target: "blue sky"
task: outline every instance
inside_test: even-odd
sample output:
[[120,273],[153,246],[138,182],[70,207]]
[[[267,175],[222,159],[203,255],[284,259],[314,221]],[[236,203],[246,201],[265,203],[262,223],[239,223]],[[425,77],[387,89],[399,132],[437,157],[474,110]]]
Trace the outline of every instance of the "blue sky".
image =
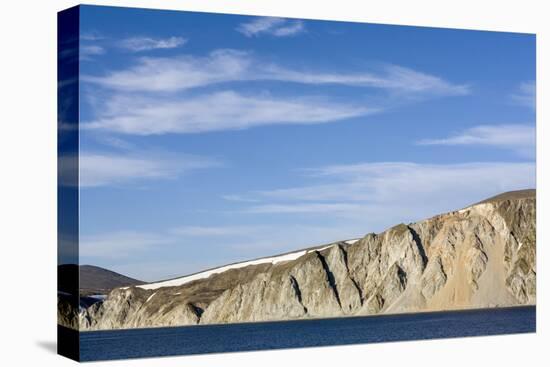
[[196,13],[84,6],[81,10],[80,67],[80,184],[80,263],[100,265],[147,281],[192,273],[204,268],[363,235],[402,222],[406,223],[467,205],[503,191],[535,187],[535,35]]

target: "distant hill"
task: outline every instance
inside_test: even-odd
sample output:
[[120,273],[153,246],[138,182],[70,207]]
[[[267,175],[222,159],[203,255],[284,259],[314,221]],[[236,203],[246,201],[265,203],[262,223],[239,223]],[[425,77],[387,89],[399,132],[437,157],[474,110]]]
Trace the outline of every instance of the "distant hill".
[[89,294],[105,294],[114,288],[128,286],[145,284],[145,282],[128,277],[110,270],[95,266],[89,265],[82,265],[80,268],[80,289],[81,293],[85,292]]
[[89,265],[83,265],[79,267],[77,265],[70,264],[66,265],[60,265],[58,268],[58,289],[64,292],[71,293],[76,287],[76,283],[75,279],[79,279],[79,287],[81,295],[106,294],[114,288],[128,286],[145,284],[145,282],[128,277],[110,270],[95,266]]

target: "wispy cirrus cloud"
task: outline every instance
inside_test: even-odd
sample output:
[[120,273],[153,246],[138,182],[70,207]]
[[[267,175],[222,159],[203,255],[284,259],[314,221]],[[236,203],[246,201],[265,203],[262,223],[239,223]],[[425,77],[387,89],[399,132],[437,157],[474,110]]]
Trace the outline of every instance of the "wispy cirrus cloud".
[[277,37],[287,37],[296,35],[305,31],[305,26],[303,21],[299,20],[292,20],[283,18],[271,17],[258,17],[250,22],[242,23],[237,27],[237,31],[248,37],[260,36],[265,34]]
[[82,61],[89,61],[94,59],[94,56],[98,56],[103,55],[107,52],[104,41],[105,37],[99,32],[95,30],[88,30],[80,33],[79,38],[79,59]]
[[122,151],[131,152],[132,150],[136,150],[136,146],[130,142],[126,140],[111,134],[97,134],[94,138],[97,142],[101,144],[117,150]]
[[106,51],[104,47],[97,45],[81,45],[79,51],[79,56],[80,60],[91,60],[94,56],[103,55]]
[[203,57],[185,55],[173,58],[140,57],[137,64],[126,69],[110,72],[103,76],[83,76],[82,80],[105,89],[108,95],[98,108],[94,119],[87,122],[82,126],[91,129],[102,129],[121,133],[142,135],[174,133],[191,133],[242,129],[271,124],[308,124],[332,122],[382,112],[386,107],[363,102],[343,102],[326,98],[309,96],[296,97],[292,96],[277,97],[267,94],[246,94],[232,90],[197,93],[196,89],[217,84],[262,81],[272,81],[310,85],[321,85],[330,84],[364,88],[373,88],[400,95],[429,96],[462,95],[469,93],[469,86],[454,84],[439,77],[398,66],[387,65],[380,73],[367,72],[347,73],[294,70],[271,63],[263,63],[247,52],[232,50],[217,50]]
[[265,233],[267,228],[264,226],[247,226],[243,225],[237,226],[183,226],[170,229],[169,232],[180,237],[207,237],[230,236],[248,236],[256,234]]
[[148,57],[140,58],[136,64],[126,69],[109,72],[103,76],[84,75],[82,80],[107,88],[124,91],[171,92],[182,91],[221,83],[255,81],[274,81],[296,83],[311,85],[342,85],[354,87],[372,88],[401,93],[449,96],[470,94],[470,87],[465,84],[455,84],[437,76],[395,65],[387,65],[377,72],[371,71],[344,72],[336,71],[323,71],[291,68],[257,59],[249,52],[225,49],[213,51],[209,55],[201,57],[188,55],[169,58],[154,58]]
[[535,81],[527,81],[529,82],[524,82],[520,84],[517,92],[512,95],[512,99],[517,103],[525,106],[530,108],[535,111],[536,107],[536,85]]
[[162,49],[171,49],[180,47],[187,43],[187,39],[182,37],[178,37],[174,36],[166,38],[156,38],[141,36],[143,37],[133,37],[125,39],[119,42],[119,46],[125,49],[135,52],[147,51],[151,50]]
[[96,30],[85,30],[87,31],[82,31],[79,36],[80,40],[85,41],[97,41],[105,39],[105,36],[100,32]]
[[251,60],[245,52],[230,50],[217,50],[204,57],[185,55],[167,58],[140,57],[137,64],[125,69],[110,72],[103,76],[84,75],[81,80],[107,88],[116,90],[138,92],[142,91],[149,92],[175,92],[219,83],[249,79],[247,75],[250,68]]
[[260,200],[247,197],[240,195],[231,194],[227,195],[221,195],[221,199],[222,197],[224,200],[236,202],[257,202]]
[[418,141],[417,144],[422,145],[444,145],[449,146],[472,145],[488,146],[505,149],[510,149],[515,151],[522,156],[533,157],[535,152],[536,134],[534,125],[522,124],[504,124],[500,125],[481,125],[470,128],[445,138],[435,139],[427,139]]
[[269,65],[265,67],[265,78],[275,80],[317,85],[330,84],[374,88],[403,93],[424,93],[440,95],[465,95],[470,93],[470,87],[467,85],[455,85],[439,77],[410,69],[405,67],[393,65],[387,65],[381,73],[366,72],[346,73],[328,72],[330,73],[318,72],[299,71],[282,68],[276,65]]
[[272,198],[313,201],[400,201],[404,202],[422,200],[439,196],[449,196],[449,193],[468,192],[479,192],[479,185],[484,187],[483,191],[494,193],[521,187],[532,187],[534,183],[534,163],[479,162],[455,164],[426,164],[410,162],[371,162],[346,165],[338,165],[322,167],[317,169],[310,169],[304,172],[313,177],[324,178],[331,182],[327,184],[263,191],[258,193],[263,196]]
[[125,230],[114,232],[82,236],[79,243],[79,256],[92,259],[117,259],[126,258],[136,254],[149,250],[153,247],[159,247],[171,243],[175,240],[162,234]]
[[153,157],[151,153],[141,156],[134,153],[128,154],[97,152],[80,152],[78,160],[79,182],[73,182],[77,178],[73,173],[76,168],[77,161],[72,157],[61,157],[59,165],[61,171],[60,184],[67,186],[77,186],[86,188],[118,185],[155,179],[170,179],[194,170],[219,166],[220,162],[207,158],[187,155],[175,157],[165,157],[161,155]]
[[79,158],[80,187],[89,187],[104,186],[114,184],[119,184],[138,179],[154,179],[175,177],[177,171],[175,165],[167,163],[163,160],[158,160],[147,158],[130,157],[118,155],[113,155],[102,153],[82,153]]
[[250,213],[262,214],[277,213],[332,213],[356,211],[360,209],[362,205],[351,203],[293,203],[291,204],[266,204],[254,206],[245,209],[245,212]]
[[238,204],[242,213],[297,215],[304,213],[324,215],[331,213],[336,217],[346,217],[350,225],[364,224],[366,230],[381,230],[396,223],[418,219],[444,211],[453,210],[505,191],[535,187],[535,164],[531,162],[519,163],[497,162],[476,162],[456,164],[433,164],[409,162],[367,162],[355,164],[335,165],[303,170],[309,181],[314,180],[313,184],[291,187],[274,188],[267,190],[259,190],[239,194],[259,201],[251,205],[244,203]]
[[82,123],[82,128],[96,130],[105,130],[128,134],[145,135],[173,133],[195,133],[230,130],[240,130],[258,126],[278,124],[311,124],[326,123],[375,113],[378,109],[348,104],[337,104],[321,98],[279,98],[268,96],[257,96],[243,95],[230,90],[192,97],[167,99],[150,97],[135,97],[115,96],[106,101],[98,119]]

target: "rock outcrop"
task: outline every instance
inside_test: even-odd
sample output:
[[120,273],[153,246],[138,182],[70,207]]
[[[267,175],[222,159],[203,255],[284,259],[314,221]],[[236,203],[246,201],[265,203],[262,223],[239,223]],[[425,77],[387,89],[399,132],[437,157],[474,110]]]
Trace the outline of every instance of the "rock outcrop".
[[536,300],[536,249],[535,190],[526,190],[504,194],[466,208],[407,225],[400,224],[379,234],[369,234],[354,243],[339,242],[308,252],[296,259],[275,264],[267,263],[229,270],[179,286],[145,289],[138,287],[118,288],[111,291],[105,301],[96,303],[81,312],[80,329],[87,330],[264,321],[458,309],[509,306],[534,304]]

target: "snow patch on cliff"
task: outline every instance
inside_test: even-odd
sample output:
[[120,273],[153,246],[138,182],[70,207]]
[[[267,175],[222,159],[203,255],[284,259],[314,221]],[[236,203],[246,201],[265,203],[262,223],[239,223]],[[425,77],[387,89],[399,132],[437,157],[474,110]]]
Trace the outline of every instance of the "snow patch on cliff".
[[[338,243],[334,243],[324,247],[305,250],[294,252],[276,256],[257,259],[228,265],[193,274],[179,278],[136,286],[143,289],[152,290],[164,287],[173,287],[182,285],[199,279],[203,279],[215,274],[221,273],[231,269],[241,268],[252,265],[256,265],[268,263],[275,264],[282,262],[291,261],[297,259],[302,256],[314,251],[320,251],[336,245]],[[358,241],[358,239],[353,239],[344,241],[343,242],[350,245]]]

